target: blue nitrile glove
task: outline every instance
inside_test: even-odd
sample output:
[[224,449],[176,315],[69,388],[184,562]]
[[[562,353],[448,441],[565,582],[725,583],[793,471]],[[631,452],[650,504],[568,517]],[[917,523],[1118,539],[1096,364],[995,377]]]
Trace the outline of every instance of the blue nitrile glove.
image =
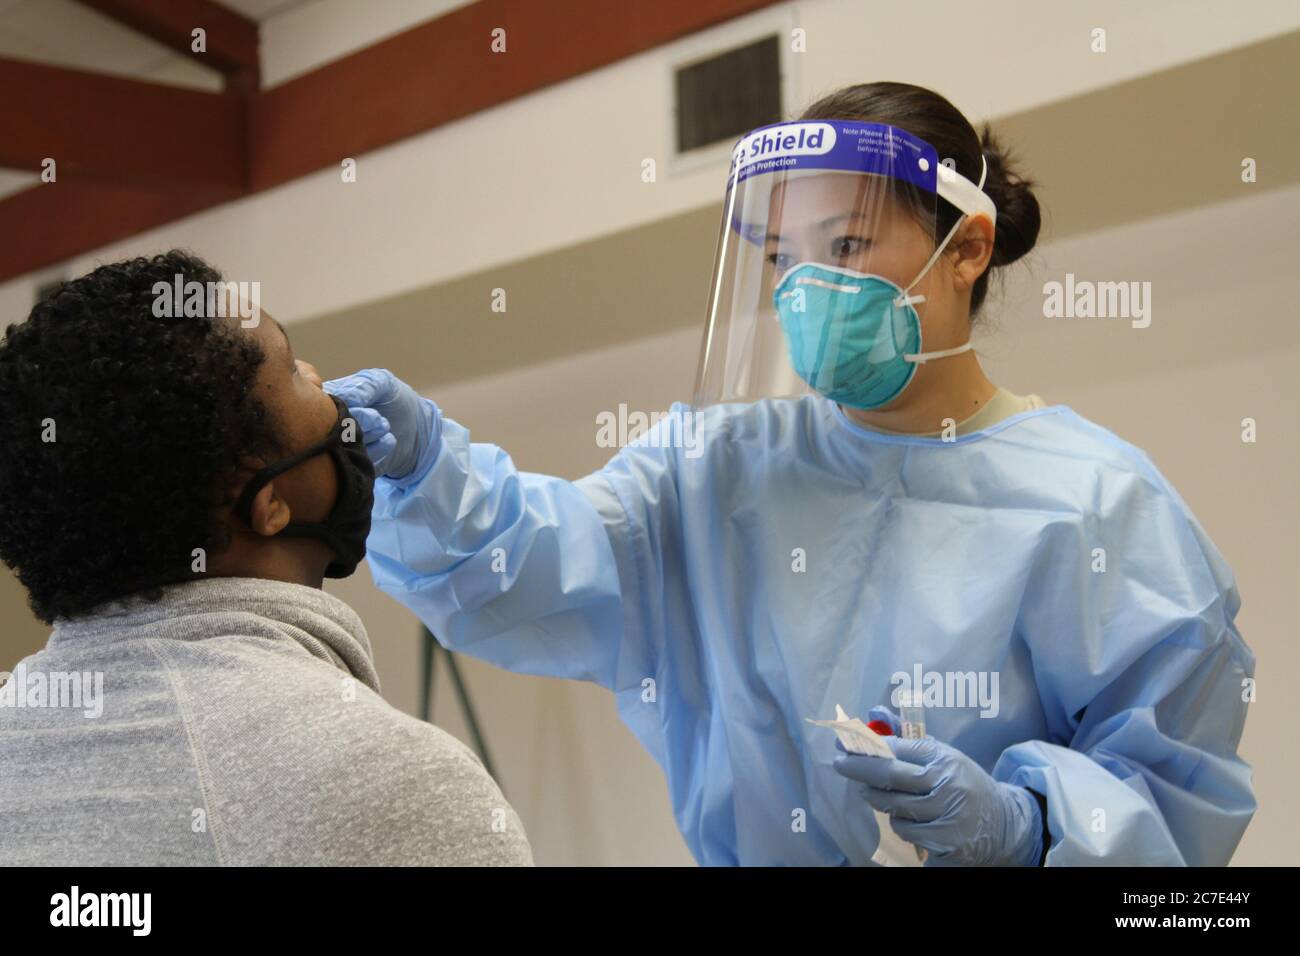
[[[895,755],[893,759],[841,752],[836,755],[833,767],[845,777],[866,784],[861,793],[872,807],[889,815],[893,829],[903,839],[929,851],[929,865],[1004,865],[1037,866],[1042,853],[1042,818],[1038,802],[1027,789],[994,780],[984,769],[962,752],[929,736],[914,741],[894,736],[885,738]],[[897,729],[898,721],[886,707],[872,707],[868,718],[884,720]]]
[[418,478],[424,475],[436,457],[440,444],[442,416],[435,403],[421,396],[386,369],[366,369],[345,377],[324,382],[324,389],[344,402],[362,430],[365,447],[377,474],[393,479]]

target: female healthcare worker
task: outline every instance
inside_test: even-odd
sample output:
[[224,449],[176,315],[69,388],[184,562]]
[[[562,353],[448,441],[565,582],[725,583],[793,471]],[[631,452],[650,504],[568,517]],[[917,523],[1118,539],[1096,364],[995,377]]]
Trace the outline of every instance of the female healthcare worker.
[[[880,838],[873,805],[934,864],[1226,864],[1255,809],[1249,768],[1237,755],[1255,660],[1232,623],[1240,602],[1230,570],[1178,495],[1144,453],[1063,406],[1046,407],[992,386],[970,348],[971,315],[984,300],[987,268],[1019,259],[1038,236],[1038,207],[1027,184],[1012,174],[986,128],[983,140],[942,96],[908,84],[876,83],[844,89],[816,103],[798,120],[747,134],[734,150],[695,400],[580,482],[518,472],[504,450],[481,443],[385,370],[368,370],[328,384],[360,421],[379,474],[369,555],[377,584],[417,613],[445,645],[519,672],[595,681],[614,692],[621,717],[664,769],[679,830],[701,864],[854,864],[870,862]],[[804,719],[849,712],[889,719],[897,690],[923,692],[928,737],[890,740],[895,758],[838,754],[834,736]]]

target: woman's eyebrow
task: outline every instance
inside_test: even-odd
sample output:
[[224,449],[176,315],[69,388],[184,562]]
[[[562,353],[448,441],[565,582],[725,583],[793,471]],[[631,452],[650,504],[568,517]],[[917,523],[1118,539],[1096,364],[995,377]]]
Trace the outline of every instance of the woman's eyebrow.
[[836,215],[819,221],[816,226],[823,229],[831,227],[841,222],[867,219],[868,215],[860,211],[853,212]]
[[[869,219],[869,215],[861,211],[856,211],[834,215],[817,221],[812,224],[813,228],[824,230],[843,222],[850,222]],[[769,233],[766,234],[766,241],[777,241],[781,240],[781,233]]]

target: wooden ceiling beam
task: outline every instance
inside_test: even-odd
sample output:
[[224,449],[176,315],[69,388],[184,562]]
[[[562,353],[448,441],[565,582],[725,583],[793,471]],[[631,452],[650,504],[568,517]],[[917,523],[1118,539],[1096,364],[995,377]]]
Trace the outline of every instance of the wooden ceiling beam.
[[[236,87],[235,92],[250,94],[257,91],[260,72],[258,23],[213,0],[79,0],[85,5],[226,76]],[[205,52],[195,52],[193,31],[201,28],[204,32]]]

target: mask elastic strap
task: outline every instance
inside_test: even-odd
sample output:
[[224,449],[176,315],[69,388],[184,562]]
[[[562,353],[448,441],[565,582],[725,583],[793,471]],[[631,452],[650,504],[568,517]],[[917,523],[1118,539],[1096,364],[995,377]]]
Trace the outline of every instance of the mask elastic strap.
[[[963,212],[917,276],[895,303],[899,305],[924,301],[924,296],[911,296],[907,294],[926,274],[938,259],[958,228],[971,215]],[[973,348],[973,343],[968,341],[962,345],[953,348],[923,353],[903,354],[904,360],[923,365],[927,360],[943,358],[965,353]],[[981,192],[987,176],[987,159],[981,154],[982,167],[981,176],[977,187]]]
[[943,358],[964,353],[973,349],[973,343],[969,341],[962,345],[952,348],[923,353],[906,354],[902,356],[905,361],[922,364],[929,360]]
[[[960,225],[969,217],[970,213],[964,213],[958,219],[913,281],[903,290],[904,294],[896,300],[896,305],[912,304],[924,301],[924,297],[912,297],[907,295],[913,287],[917,285],[933,266],[942,253]],[[981,191],[987,177],[987,161],[981,154],[982,170],[977,189]]]
[[233,510],[246,524],[251,523],[251,504],[254,497],[266,484],[305,461],[318,455],[328,452],[338,433],[344,425],[341,418],[325,438],[292,456],[267,466],[255,473],[249,480],[238,498]]

